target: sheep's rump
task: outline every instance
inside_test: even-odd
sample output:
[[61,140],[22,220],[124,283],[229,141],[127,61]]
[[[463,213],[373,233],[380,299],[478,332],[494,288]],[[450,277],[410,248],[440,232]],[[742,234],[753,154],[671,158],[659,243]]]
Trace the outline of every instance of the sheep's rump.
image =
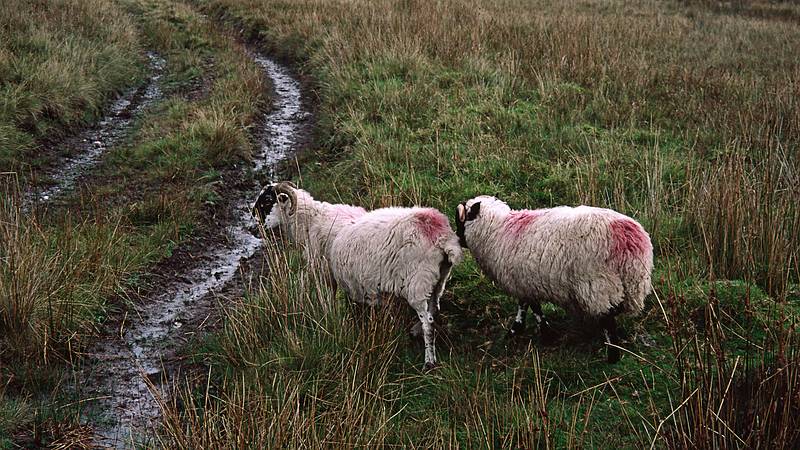
[[486,265],[496,267],[491,276],[510,291],[515,297],[549,301],[578,313],[594,316],[602,315],[615,308],[621,312],[639,312],[643,307],[644,299],[651,289],[652,247],[648,233],[636,221],[612,210],[581,206],[576,208],[562,207],[549,209],[513,211],[508,214],[490,245],[502,250],[497,253],[502,260]]
[[458,240],[450,227],[446,217],[436,210],[427,208],[385,208],[372,211],[358,218],[350,225],[341,230],[332,243],[330,254],[331,267],[336,280],[355,300],[371,302],[377,300],[379,294],[386,293],[402,296],[412,303],[430,296],[431,287],[435,286],[440,277],[440,266],[446,257],[455,265],[461,256]]

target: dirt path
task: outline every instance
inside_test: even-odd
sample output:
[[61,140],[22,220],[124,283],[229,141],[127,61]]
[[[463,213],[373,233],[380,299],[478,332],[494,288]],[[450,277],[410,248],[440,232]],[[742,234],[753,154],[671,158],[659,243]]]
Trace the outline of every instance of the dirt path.
[[[182,347],[188,336],[198,333],[206,320],[216,309],[224,289],[241,292],[243,287],[233,285],[242,264],[255,255],[262,241],[254,235],[255,224],[249,213],[249,205],[257,194],[259,185],[234,181],[235,189],[228,197],[229,220],[219,228],[219,235],[205,238],[170,264],[165,264],[158,280],[156,291],[144,299],[118,323],[111,324],[106,336],[87,352],[93,361],[77,379],[82,380],[79,398],[97,398],[88,408],[85,416],[95,429],[98,445],[121,448],[130,447],[153,433],[159,422],[161,411],[157,397],[165,401],[170,395],[173,379],[177,378],[176,350]],[[261,67],[273,86],[273,109],[264,116],[262,129],[256,136],[259,142],[252,169],[259,173],[273,176],[280,162],[295,151],[308,136],[310,126],[309,113],[304,109],[300,84],[287,69],[269,58],[252,52],[253,60]]]
[[159,82],[164,70],[165,62],[160,56],[148,51],[149,71],[147,82],[139,87],[128,90],[114,102],[105,116],[94,126],[52,147],[68,148],[68,155],[58,159],[41,173],[32,185],[28,188],[23,196],[23,207],[27,210],[35,204],[47,204],[64,193],[73,189],[78,181],[96,164],[105,151],[119,143],[130,131],[136,117],[147,108],[164,97]]

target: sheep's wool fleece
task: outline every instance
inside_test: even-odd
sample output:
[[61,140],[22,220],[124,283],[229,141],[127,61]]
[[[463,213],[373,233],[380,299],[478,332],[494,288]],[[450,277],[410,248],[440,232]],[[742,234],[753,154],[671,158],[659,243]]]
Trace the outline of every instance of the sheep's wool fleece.
[[412,306],[431,297],[431,287],[436,285],[441,276],[440,267],[446,256],[453,266],[461,261],[463,253],[446,217],[437,210],[429,208],[384,208],[372,211],[354,220],[352,224],[342,228],[334,239],[330,251],[331,268],[335,278],[354,299],[363,299],[368,302],[377,301],[380,293],[390,293],[404,297]]
[[300,189],[294,189],[297,196],[297,207],[294,219],[288,219],[287,224],[294,241],[304,246],[307,260],[310,263],[320,262],[328,255],[333,239],[342,227],[352,224],[354,220],[367,213],[363,208],[344,204],[332,204],[315,200],[308,192]]
[[653,265],[652,245],[649,236],[638,222],[613,210],[585,206],[513,211],[503,202],[493,197],[481,196],[466,202],[467,211],[476,201],[481,203],[478,217],[465,223],[465,235],[467,244],[481,268],[502,288],[516,298],[551,302],[575,313],[596,317],[605,314],[616,307],[622,312],[637,313],[643,308],[645,298],[651,291],[651,273]]

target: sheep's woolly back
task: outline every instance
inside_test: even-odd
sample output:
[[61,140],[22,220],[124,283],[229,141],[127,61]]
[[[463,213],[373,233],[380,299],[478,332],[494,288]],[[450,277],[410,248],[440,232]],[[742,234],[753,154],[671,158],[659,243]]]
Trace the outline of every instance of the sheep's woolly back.
[[518,298],[552,302],[580,314],[599,317],[617,307],[620,311],[635,313],[641,311],[646,296],[651,292],[652,247],[648,233],[634,220],[613,210],[585,206],[513,211],[503,202],[493,197],[482,196],[468,201],[466,205],[467,211],[477,202],[481,202],[479,216],[465,223],[465,236],[468,246],[484,272],[510,294]]
[[384,208],[369,212],[354,220],[350,225],[343,227],[333,241],[330,252],[331,268],[337,281],[354,299],[370,301],[383,293],[390,293],[403,297],[412,303],[423,300],[431,296],[430,290],[442,276],[441,271],[443,264],[458,264],[462,258],[462,251],[446,217],[438,210],[427,208]]
[[285,208],[278,208],[277,214],[281,214],[280,223],[288,230],[294,241],[304,247],[307,259],[311,263],[322,260],[328,256],[332,240],[341,229],[366,213],[363,208],[344,204],[332,204],[315,200],[309,193],[301,189],[295,189],[297,200],[296,212],[293,216],[289,216]]

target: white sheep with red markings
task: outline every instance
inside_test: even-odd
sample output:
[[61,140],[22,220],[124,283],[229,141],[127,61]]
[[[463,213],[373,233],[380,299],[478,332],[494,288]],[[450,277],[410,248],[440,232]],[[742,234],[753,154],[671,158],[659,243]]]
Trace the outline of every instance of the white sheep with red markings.
[[586,206],[528,210],[513,210],[504,202],[492,196],[480,196],[459,204],[456,212],[457,232],[461,245],[469,248],[479,266],[499,287],[519,301],[518,313],[509,333],[513,336],[523,330],[527,308],[531,307],[543,333],[549,332],[549,326],[541,310],[540,302],[551,302],[574,314],[599,321],[609,343],[608,359],[612,364],[620,359],[619,342],[615,318],[620,313],[638,313],[643,309],[645,297],[652,291],[651,276],[653,265],[652,245],[648,234],[637,221],[613,210]]
[[437,210],[430,208],[385,208],[367,212],[360,208],[317,201],[307,192],[285,182],[265,187],[253,208],[266,228],[282,227],[293,239],[306,247],[306,256],[313,259],[325,258],[334,281],[355,301],[375,304],[386,294],[404,297],[419,317],[425,343],[425,365],[428,369],[436,364],[433,323],[445,285],[453,266],[462,260],[462,252],[457,236],[450,227],[447,217]]

